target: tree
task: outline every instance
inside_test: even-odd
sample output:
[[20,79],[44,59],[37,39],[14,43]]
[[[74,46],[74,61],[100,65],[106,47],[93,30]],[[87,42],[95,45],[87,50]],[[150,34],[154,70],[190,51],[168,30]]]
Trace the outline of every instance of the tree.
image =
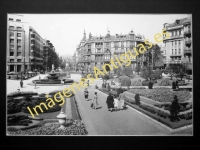
[[138,74],[138,76],[141,69],[141,66],[139,65],[138,64],[135,68],[135,72],[139,73]]
[[133,70],[131,66],[124,66],[122,70],[121,71],[120,75],[122,75],[130,77],[132,74],[133,76]]
[[176,65],[168,65],[170,66],[166,67],[166,70],[169,74],[171,78],[172,81],[172,77],[176,74],[178,73],[178,66]]
[[151,66],[144,66],[141,71],[141,76],[147,80],[148,82],[148,79],[152,76],[153,72],[153,70]]

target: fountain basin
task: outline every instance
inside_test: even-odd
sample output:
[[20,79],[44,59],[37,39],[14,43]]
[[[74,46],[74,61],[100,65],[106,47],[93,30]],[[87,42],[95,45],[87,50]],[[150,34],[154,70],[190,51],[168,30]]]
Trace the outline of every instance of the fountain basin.
[[[34,80],[32,81],[33,83],[36,82],[36,84],[61,84],[61,79],[54,79],[55,80],[45,79],[41,79],[39,80]],[[64,83],[73,83],[73,80],[72,79],[62,79],[63,80],[64,80]]]

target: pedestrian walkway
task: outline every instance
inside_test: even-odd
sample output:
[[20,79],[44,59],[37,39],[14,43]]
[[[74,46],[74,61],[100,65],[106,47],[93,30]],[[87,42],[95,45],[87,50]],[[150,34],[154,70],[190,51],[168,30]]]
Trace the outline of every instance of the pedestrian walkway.
[[127,110],[123,110],[115,112],[116,111],[112,112],[108,111],[107,107],[106,102],[107,95],[99,91],[98,92],[98,97],[99,103],[102,108],[95,110],[96,109],[91,109],[90,105],[91,105],[95,90],[94,87],[97,84],[101,84],[102,82],[101,80],[97,80],[88,88],[89,92],[89,99],[87,102],[84,98],[84,92],[83,94],[84,89],[81,90],[77,92],[76,97],[81,114],[83,120],[90,135],[95,135],[148,135],[161,135],[161,134],[165,135],[169,133],[170,131],[164,127],[148,118],[147,116],[142,115],[133,109],[129,108]]

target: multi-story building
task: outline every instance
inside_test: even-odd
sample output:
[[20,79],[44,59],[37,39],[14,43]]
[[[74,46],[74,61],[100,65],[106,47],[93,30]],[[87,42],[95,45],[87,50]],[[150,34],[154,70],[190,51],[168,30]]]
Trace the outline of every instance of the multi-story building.
[[50,55],[48,55],[50,47],[50,41],[45,39],[43,43],[43,66],[45,66],[45,70],[48,71],[48,56]]
[[166,58],[165,65],[180,63],[184,62],[183,61],[183,60],[188,62],[190,63],[188,67],[188,69],[192,70],[192,20],[191,16],[186,17],[188,18],[178,19],[174,21],[176,22],[172,23],[165,23],[164,25],[164,29],[168,32],[170,36],[168,37],[165,36],[167,35],[163,35],[164,50],[165,54],[164,52]]
[[27,70],[25,69],[29,69],[29,65],[30,53],[28,50],[29,50],[29,26],[27,22],[24,22],[24,19],[22,15],[10,14],[9,13],[7,20],[7,71],[9,72],[13,71],[17,72]]
[[[80,42],[80,44],[78,45],[76,50],[78,55],[78,69],[83,70],[89,71],[93,71],[93,67],[95,66],[102,70],[102,66],[107,63],[110,63],[110,59],[115,59],[115,56],[119,58],[121,54],[126,53],[129,49],[133,53],[134,53],[133,48],[137,45],[141,43],[144,44],[144,36],[139,35],[135,35],[135,34],[132,29],[132,31],[128,34],[121,35],[123,34],[110,35],[110,31],[107,32],[106,36],[92,36],[91,32],[88,39],[86,38],[86,34],[84,30],[83,38]],[[136,59],[145,60],[143,59],[145,58],[140,55],[140,57],[132,58],[130,56],[131,60],[131,66],[134,68],[136,65]],[[143,64],[142,61],[138,61],[141,63]],[[116,64],[117,66],[117,62],[115,62]]]
[[31,70],[39,70],[44,69],[43,66],[43,41],[42,37],[38,34],[36,30],[34,30],[34,28],[30,26],[29,28],[30,34],[30,50],[31,54],[30,52],[31,63],[30,61]]
[[[47,70],[48,52],[50,49],[55,51],[54,47],[50,41],[46,40],[44,40],[34,28],[29,25],[29,23],[24,21],[24,19],[23,15],[13,14],[8,14],[7,27],[7,70],[8,72],[15,71],[13,72],[28,71],[28,70],[35,71],[35,69],[40,70]],[[52,62],[53,64],[53,60],[52,58]]]

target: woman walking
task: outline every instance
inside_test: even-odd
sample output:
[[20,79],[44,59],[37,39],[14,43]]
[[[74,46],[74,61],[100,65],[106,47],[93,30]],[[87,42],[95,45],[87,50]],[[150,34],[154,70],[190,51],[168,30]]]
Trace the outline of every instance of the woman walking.
[[125,94],[121,93],[119,96],[119,108],[121,111],[124,107]]
[[88,100],[88,97],[89,93],[87,89],[87,87],[84,92],[85,98],[85,100]]
[[93,103],[93,107],[96,111],[98,104],[98,99],[97,92],[94,93]]
[[106,104],[107,102],[108,111],[111,111],[111,113],[114,108],[114,99],[110,91],[108,98],[107,96]]

